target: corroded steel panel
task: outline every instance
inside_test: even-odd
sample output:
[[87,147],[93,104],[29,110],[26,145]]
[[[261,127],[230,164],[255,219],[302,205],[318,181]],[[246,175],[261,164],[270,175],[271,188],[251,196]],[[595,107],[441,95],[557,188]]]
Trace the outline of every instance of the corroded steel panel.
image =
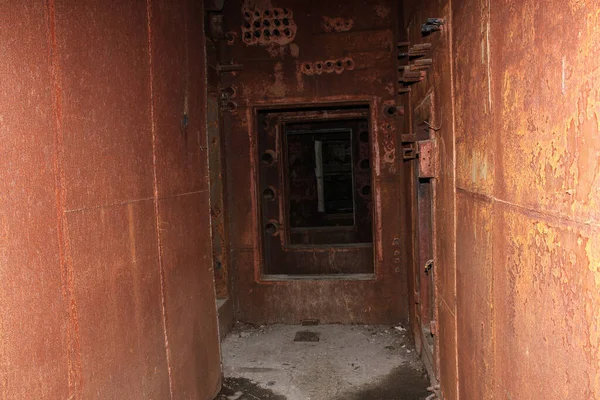
[[172,377],[173,391],[181,398],[211,399],[219,385],[221,372],[219,367],[220,359],[218,343],[218,325],[216,313],[212,266],[211,245],[209,234],[209,193],[203,192],[160,200],[159,205],[163,229],[161,238],[162,260],[164,264],[165,303],[167,319],[166,324],[170,350],[172,356],[170,365]]
[[[193,0],[174,3],[144,2],[51,1],[43,2],[5,2],[0,8],[7,28],[1,33],[2,63],[0,131],[6,136],[2,149],[0,218],[3,224],[0,299],[2,304],[0,352],[0,398],[168,398],[173,396],[212,399],[221,380],[215,306],[210,260],[206,170],[206,157],[197,147],[205,137],[203,9]],[[181,132],[181,118],[187,108],[189,119],[186,132]]]
[[64,0],[56,3],[56,33],[61,83],[64,144],[65,184],[69,189],[66,193],[66,209],[77,209],[124,202],[133,198],[150,198],[153,194],[152,140],[150,134],[150,86],[148,82],[148,49],[146,4],[129,2],[116,4],[108,10],[106,4],[92,1],[76,2]]
[[53,88],[48,56],[47,12],[42,1],[21,2],[8,0],[0,5],[3,27],[0,31],[0,45],[2,56],[0,63],[0,135],[2,139],[0,146],[0,217],[1,224],[0,245],[0,360],[0,397],[9,399],[26,398],[66,398],[70,397],[67,343],[72,344],[73,332],[69,329],[70,321],[66,308],[67,283],[62,276],[64,261],[59,252],[58,212],[54,145],[56,138],[53,128]]
[[[404,246],[394,245],[394,239],[399,239],[407,227],[399,215],[406,203],[403,192],[396,187],[402,167],[396,149],[400,135],[398,118],[385,115],[383,105],[396,100],[395,39],[396,2],[384,0],[372,2],[331,2],[311,3],[295,0],[285,3],[254,1],[232,1],[225,4],[226,31],[235,33],[243,22],[243,6],[286,7],[293,11],[297,31],[293,42],[283,46],[247,46],[237,39],[228,46],[224,61],[243,64],[245,70],[229,74],[227,79],[238,87],[239,111],[231,117],[231,128],[226,134],[229,202],[234,274],[237,318],[251,322],[296,322],[310,317],[332,322],[390,322],[407,316],[406,255]],[[256,108],[332,103],[347,104],[351,101],[370,103],[373,139],[372,154],[374,212],[377,216],[374,231],[375,279],[363,281],[311,281],[261,282],[260,265],[260,242],[256,240],[258,233],[256,177],[249,168],[256,159],[255,138],[257,121],[252,111]],[[327,61],[332,61],[333,72],[307,74],[304,66],[308,63],[313,66],[320,61],[327,70]],[[337,60],[352,59],[353,66],[335,71]]]

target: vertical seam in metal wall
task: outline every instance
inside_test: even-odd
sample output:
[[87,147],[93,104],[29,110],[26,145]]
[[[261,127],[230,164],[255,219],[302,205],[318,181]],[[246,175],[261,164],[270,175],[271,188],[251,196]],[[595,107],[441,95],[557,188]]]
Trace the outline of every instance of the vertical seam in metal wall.
[[[492,369],[490,386],[489,390],[495,393],[496,377],[496,317],[495,319],[496,311],[494,305],[495,276],[494,265],[494,241],[492,232],[490,242],[490,247],[489,251],[491,255],[490,288],[489,296],[491,304],[491,322],[492,360],[491,359]],[[490,40],[489,40],[491,28],[491,0],[487,0],[487,21],[486,40],[487,62],[488,97],[490,112],[490,123],[493,128],[494,125],[494,114],[492,111],[492,93],[491,57]],[[496,190],[495,189],[495,184],[492,185],[492,199],[490,215],[493,233],[494,231],[494,223],[495,217],[494,212],[495,208],[494,206]],[[496,172],[497,170],[495,166],[498,158],[494,158],[494,181],[496,178]],[[499,143],[497,140],[493,143],[496,145]],[[500,134],[497,138],[501,138]]]
[[[454,285],[454,299],[453,303],[454,307],[454,325],[455,336],[458,332],[458,310],[456,298],[457,296],[457,281],[456,277],[457,267],[457,217],[458,219],[457,206],[456,179],[456,128],[454,72],[454,59],[453,36],[453,7],[452,0],[448,0],[449,12],[448,23],[450,55],[450,72],[451,104],[452,110],[451,114],[452,122],[453,162],[452,161],[453,169],[452,179],[453,181],[453,211],[454,215],[453,228],[454,233],[453,237],[454,255],[454,270],[455,274]],[[456,398],[460,400],[459,382],[460,380],[458,364],[458,340],[455,340],[454,358],[456,377]]]
[[74,291],[74,274],[66,210],[65,171],[63,155],[64,149],[62,99],[62,85],[58,55],[58,47],[56,37],[56,28],[55,5],[54,0],[47,0],[44,5],[46,17],[46,23],[48,46],[48,62],[51,78],[51,92],[53,116],[54,120],[52,125],[54,140],[53,165],[55,184],[55,193],[57,220],[58,247],[61,273],[61,293],[66,306],[65,316],[67,320],[66,329],[68,399],[80,397],[83,384],[83,375],[77,306]]
[[[210,148],[208,129],[209,120],[208,119],[208,62],[206,40],[203,45],[203,50],[202,54],[204,61],[204,67],[202,71],[203,77],[202,82],[203,86],[200,90],[200,95],[204,97],[203,106],[204,119],[205,139],[204,145],[202,145],[201,138],[201,130],[198,131],[198,135],[197,142],[200,149],[206,148],[206,156],[207,178],[209,192],[208,199],[209,223],[210,251],[210,269],[213,283],[212,287],[215,301],[217,299],[216,282],[214,271],[213,250],[214,246],[213,223],[212,212],[213,200],[210,175],[210,158],[208,152]],[[185,34],[186,74],[188,82],[189,86],[189,81],[191,68],[189,61],[188,23],[188,16],[189,12],[184,12]],[[217,344],[220,362],[220,370],[223,371],[222,360],[221,339],[219,309],[215,302],[217,334]],[[221,373],[212,397],[216,397],[220,391],[222,375]],[[202,31],[205,29],[202,19]],[[186,94],[189,87],[186,86]],[[189,2],[185,4],[189,7]]]
[[152,15],[152,0],[146,0],[147,16],[148,53],[149,63],[149,78],[150,100],[150,115],[152,142],[153,178],[154,207],[156,226],[156,238],[158,250],[158,262],[160,282],[161,307],[163,327],[164,341],[167,365],[170,395],[172,400],[174,397],[174,392],[171,363],[171,354],[168,337],[165,289],[165,276],[162,255],[162,246],[159,209],[158,194],[157,161],[156,127],[154,111],[155,106],[154,101],[153,80],[154,76],[152,44],[152,31],[151,27]]

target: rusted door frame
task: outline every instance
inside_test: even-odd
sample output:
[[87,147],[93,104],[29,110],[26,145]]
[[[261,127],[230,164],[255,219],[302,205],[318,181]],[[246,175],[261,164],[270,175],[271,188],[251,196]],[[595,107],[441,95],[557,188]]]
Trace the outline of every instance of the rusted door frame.
[[[440,365],[439,354],[439,322],[437,302],[439,298],[438,291],[438,274],[436,270],[440,267],[437,259],[436,220],[435,212],[436,208],[436,180],[438,163],[437,146],[435,140],[435,132],[432,128],[435,117],[434,98],[433,92],[430,92],[421,103],[413,109],[412,114],[411,128],[417,142],[418,156],[415,162],[416,166],[413,177],[414,181],[412,197],[415,205],[414,210],[415,231],[414,256],[415,289],[419,289],[415,294],[415,299],[421,297],[422,288],[416,286],[423,286],[424,268],[420,255],[420,240],[431,240],[432,268],[429,273],[433,274],[427,291],[432,291],[432,301],[427,305],[433,309],[428,311],[419,303],[417,319],[419,330],[420,340],[423,344],[422,357],[431,375],[433,373],[434,380],[439,380]],[[423,205],[419,200],[417,190],[420,178],[430,179],[430,194],[431,220],[426,232],[422,231],[423,227],[419,226],[418,207]],[[429,350],[425,345],[427,341],[423,327],[423,323],[426,318],[430,320],[430,329],[433,336],[433,353],[429,354]],[[426,314],[432,310],[432,319]],[[428,238],[422,238],[424,233]]]
[[[259,112],[268,110],[315,109],[336,106],[368,106],[369,128],[371,139],[372,164],[378,163],[376,147],[378,138],[377,126],[371,122],[377,120],[379,102],[376,97],[352,96],[336,97],[323,98],[320,102],[315,102],[313,98],[289,98],[282,101],[273,102],[269,101],[263,102],[256,102],[249,106],[247,114],[251,156],[250,161],[252,193],[252,221],[254,234],[254,246],[256,250],[254,258],[254,281],[260,284],[273,284],[279,281],[287,281],[290,277],[263,274],[263,261],[265,257],[262,238],[260,207],[260,196],[258,158],[258,139],[255,133],[258,132]],[[380,204],[379,196],[381,192],[380,185],[375,176],[375,168],[371,170],[371,182],[373,189],[373,273],[363,274],[342,274],[338,276],[325,275],[317,277],[310,275],[305,278],[314,280],[325,279],[348,280],[376,280],[379,273],[379,257],[377,244],[381,239],[381,219],[376,204]],[[314,115],[308,114],[300,118],[294,117],[293,121],[314,120]]]

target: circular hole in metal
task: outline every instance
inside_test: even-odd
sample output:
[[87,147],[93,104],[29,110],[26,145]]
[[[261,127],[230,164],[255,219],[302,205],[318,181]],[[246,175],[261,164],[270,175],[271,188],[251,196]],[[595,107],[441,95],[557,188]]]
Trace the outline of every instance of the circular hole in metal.
[[287,8],[283,8],[282,13],[283,11],[284,15],[288,15],[289,14],[289,10]]
[[276,224],[270,222],[265,225],[265,232],[270,235],[274,235],[276,233],[278,228],[277,228]]
[[283,25],[288,26],[289,26],[289,20],[286,18],[285,17],[282,21]]
[[274,200],[276,196],[275,192],[272,188],[268,188],[263,191],[263,197],[265,200],[272,201]]
[[254,34],[255,37],[259,38],[261,35],[260,31],[255,31]]
[[304,65],[304,69],[307,70],[311,70],[311,64],[309,63],[305,63]]
[[250,29],[251,28],[251,24],[250,23],[246,21],[245,23],[244,21],[244,26],[246,29]]
[[360,169],[364,170],[368,170],[370,167],[370,163],[369,159],[362,159],[360,163]]
[[261,160],[264,164],[271,165],[273,164],[275,159],[274,154],[272,151],[267,151],[261,155]]
[[246,11],[245,13],[244,11],[244,16],[247,20],[248,19],[252,16],[251,15],[250,13]]
[[361,194],[365,196],[367,196],[371,195],[371,187],[370,185],[366,185],[361,188]]
[[258,20],[254,22],[254,27],[256,28],[260,28],[261,26],[260,20],[259,22]]
[[321,63],[320,62],[315,64],[315,68],[319,70],[323,68],[321,67],[323,67]]
[[226,104],[226,107],[228,111],[232,112],[236,110],[237,109],[237,105],[236,103],[232,101],[228,101]]
[[267,9],[264,11],[264,15],[268,17],[270,15],[270,11],[271,10]]
[[278,10],[274,10],[273,13],[274,16],[277,17],[279,16],[279,12]]
[[285,36],[291,36],[291,32],[287,27],[284,31]]
[[263,36],[266,38],[270,37],[271,34],[270,31],[266,30],[263,31]]
[[369,141],[369,137],[368,132],[362,132],[359,134],[359,138],[361,142],[366,143]]
[[278,29],[274,29],[273,31],[273,35],[279,37],[280,35],[280,31]]
[[330,68],[332,67],[332,63],[328,61],[329,62],[326,62],[325,66],[327,67],[325,68]]
[[236,91],[234,87],[233,86],[229,86],[223,89],[222,90],[222,94],[227,97],[233,97],[236,95]]
[[338,67],[342,67],[342,62],[338,60],[336,63],[336,64]]
[[392,116],[396,115],[397,111],[398,111],[396,106],[392,105],[385,107],[385,114],[388,116]]
[[227,32],[229,33],[226,33],[225,37],[228,42],[234,42],[237,35],[232,32]]
[[270,26],[270,21],[265,19],[263,22],[263,25],[266,27]]
[[255,11],[254,14],[257,18],[258,17],[260,16],[260,12],[259,11]]
[[252,36],[250,32],[245,32],[244,37],[244,38],[248,40],[251,39]]
[[274,25],[276,26],[280,26],[281,24],[280,20],[279,19],[275,19],[273,22]]

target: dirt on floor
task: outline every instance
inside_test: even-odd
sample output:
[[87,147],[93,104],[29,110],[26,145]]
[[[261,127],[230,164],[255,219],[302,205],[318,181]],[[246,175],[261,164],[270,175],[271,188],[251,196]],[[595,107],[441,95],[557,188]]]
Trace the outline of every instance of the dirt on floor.
[[334,325],[300,326],[279,325],[256,327],[238,324],[234,330],[223,342],[223,365],[225,377],[222,391],[217,400],[391,400],[424,400],[431,394],[427,389],[429,382],[426,372],[415,350],[410,337],[402,326],[352,326]]

